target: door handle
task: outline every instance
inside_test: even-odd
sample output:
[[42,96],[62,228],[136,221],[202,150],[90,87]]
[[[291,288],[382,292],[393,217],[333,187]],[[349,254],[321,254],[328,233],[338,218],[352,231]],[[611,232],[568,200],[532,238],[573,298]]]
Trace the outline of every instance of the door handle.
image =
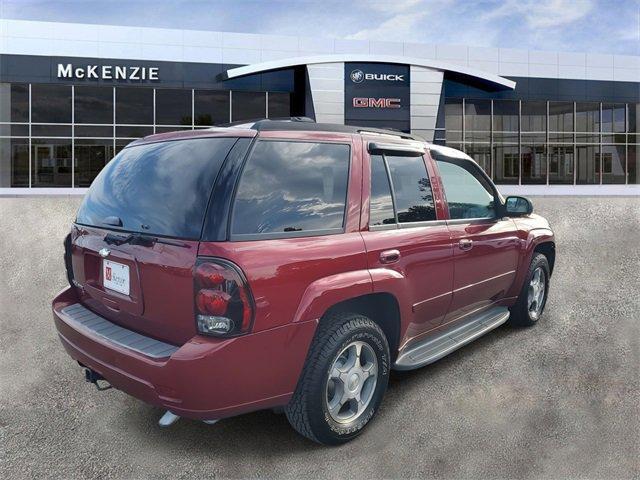
[[473,241],[470,239],[465,239],[460,239],[458,245],[461,250],[466,251],[470,250],[473,246]]
[[400,256],[401,256],[399,251],[395,249],[391,250],[388,250],[381,252],[379,257],[381,263],[388,264],[397,262],[400,258]]

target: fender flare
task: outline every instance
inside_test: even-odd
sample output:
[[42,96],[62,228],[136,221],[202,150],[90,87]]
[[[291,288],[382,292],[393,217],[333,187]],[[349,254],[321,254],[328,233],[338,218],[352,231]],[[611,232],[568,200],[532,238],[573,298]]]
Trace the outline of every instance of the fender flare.
[[526,275],[536,247],[543,243],[551,242],[555,243],[555,239],[553,231],[548,228],[536,228],[529,231],[526,239],[521,240],[522,244],[522,250],[515,280],[511,289],[506,296],[509,297],[517,297],[520,293]]

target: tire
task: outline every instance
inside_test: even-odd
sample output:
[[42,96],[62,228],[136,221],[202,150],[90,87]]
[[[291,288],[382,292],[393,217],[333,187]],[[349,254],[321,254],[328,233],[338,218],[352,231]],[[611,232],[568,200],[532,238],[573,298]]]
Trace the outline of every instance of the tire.
[[[510,309],[509,325],[525,327],[536,325],[544,310],[548,295],[550,282],[550,271],[547,259],[542,253],[534,253],[521,291],[515,304]],[[534,276],[538,276],[543,283],[537,290],[532,286],[532,279],[535,284]],[[536,299],[532,301],[535,296]]]
[[[302,435],[316,442],[327,445],[336,445],[344,443],[358,436],[371,421],[378,409],[387,387],[390,370],[390,355],[387,339],[378,325],[367,317],[351,313],[333,313],[322,319],[310,348],[301,376],[293,396],[284,411],[293,428]],[[342,399],[355,395],[357,397],[346,401],[340,407]],[[374,377],[372,366],[376,367],[377,371]],[[360,357],[356,356],[359,349]]]

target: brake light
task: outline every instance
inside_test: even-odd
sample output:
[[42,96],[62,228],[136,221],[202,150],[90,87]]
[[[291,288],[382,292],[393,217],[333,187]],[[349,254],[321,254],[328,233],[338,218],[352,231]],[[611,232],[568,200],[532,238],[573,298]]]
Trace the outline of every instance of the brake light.
[[239,268],[230,262],[222,259],[214,258],[200,258],[197,262],[194,272],[196,323],[198,332],[205,335],[222,336],[234,336],[244,334],[250,331],[252,325],[254,310],[252,297],[245,279]]

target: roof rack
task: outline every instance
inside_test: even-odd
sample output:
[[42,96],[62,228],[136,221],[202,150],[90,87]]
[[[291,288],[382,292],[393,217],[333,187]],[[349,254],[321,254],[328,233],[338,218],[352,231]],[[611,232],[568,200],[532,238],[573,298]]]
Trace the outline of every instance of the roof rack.
[[318,123],[307,117],[291,117],[283,119],[264,119],[258,120],[252,123],[248,122],[242,122],[243,125],[247,125],[247,127],[258,131],[272,131],[276,130],[291,131],[319,131],[330,132],[367,134],[380,135],[417,141],[424,142],[424,140],[418,136],[395,130],[387,129],[369,128],[338,124],[322,123]]

